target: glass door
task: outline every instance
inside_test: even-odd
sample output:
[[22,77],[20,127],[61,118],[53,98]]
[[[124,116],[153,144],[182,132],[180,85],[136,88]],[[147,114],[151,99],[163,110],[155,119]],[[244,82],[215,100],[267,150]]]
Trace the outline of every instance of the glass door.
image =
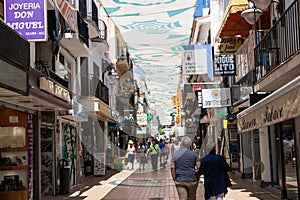
[[284,153],[284,157],[283,159],[285,171],[285,175],[284,177],[286,185],[287,197],[291,199],[297,199],[298,195],[298,185],[297,178],[296,163],[295,144],[294,139],[295,135],[294,128],[294,123],[293,119],[281,123],[282,124],[281,129],[283,149]]

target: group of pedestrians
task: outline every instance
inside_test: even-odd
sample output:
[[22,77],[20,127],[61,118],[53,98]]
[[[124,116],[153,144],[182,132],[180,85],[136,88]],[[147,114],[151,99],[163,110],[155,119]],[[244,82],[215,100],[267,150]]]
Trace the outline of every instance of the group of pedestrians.
[[140,170],[138,171],[145,170],[145,166],[148,162],[149,159],[151,164],[153,172],[157,170],[160,164],[161,167],[165,167],[166,164],[169,158],[170,151],[169,150],[169,142],[163,139],[158,140],[153,138],[151,142],[150,140],[146,143],[136,143],[131,140],[128,141],[128,144],[126,150],[126,159],[127,165],[126,169],[129,170],[133,170],[134,166],[135,160],[137,161],[139,165],[138,169]]
[[227,187],[224,180],[224,173],[227,173],[229,170],[229,166],[223,157],[223,156],[216,154],[215,147],[210,151],[209,155],[205,156],[200,162],[199,156],[193,149],[192,140],[188,136],[184,136],[181,141],[180,149],[174,152],[171,161],[171,172],[173,180],[174,180],[179,197],[180,200],[196,200],[196,192],[198,185],[200,176],[204,174],[204,187],[205,193],[204,195],[206,200],[222,200],[227,192]]
[[196,200],[196,193],[200,176],[204,174],[204,189],[205,193],[204,195],[206,200],[222,200],[227,192],[227,188],[223,175],[229,171],[229,166],[222,155],[217,155],[214,147],[207,156],[200,160],[199,156],[195,150],[195,145],[189,136],[183,136],[180,143],[178,140],[171,142],[161,139],[159,142],[156,138],[146,143],[135,143],[131,140],[128,141],[127,150],[127,170],[133,170],[135,161],[136,159],[139,164],[138,171],[145,170],[145,166],[148,162],[150,160],[153,171],[157,171],[159,167],[165,167],[168,161],[170,154],[171,158],[171,174],[175,184],[178,194],[180,200]]

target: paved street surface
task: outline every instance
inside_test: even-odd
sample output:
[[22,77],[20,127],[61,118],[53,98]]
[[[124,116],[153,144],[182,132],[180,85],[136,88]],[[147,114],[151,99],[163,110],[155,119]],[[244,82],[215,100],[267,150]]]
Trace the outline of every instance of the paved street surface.
[[[157,171],[151,171],[149,166],[143,171],[139,171],[138,169],[127,171],[129,170],[124,170],[118,173],[112,170],[107,171],[107,175],[102,177],[94,177],[88,178],[85,182],[78,186],[74,187],[69,195],[52,197],[43,197],[43,200],[63,200],[67,199],[72,200],[98,200],[100,199],[109,200],[173,200],[178,199],[177,191],[171,177],[169,166],[162,168]],[[226,196],[225,200],[242,200],[246,199],[253,200],[258,199],[269,200],[280,199],[280,193],[277,189],[269,187],[265,188],[261,188],[254,184],[249,180],[242,179],[234,173],[230,173],[230,177],[232,178],[233,185]],[[197,199],[204,200],[204,192],[203,184],[199,182],[197,193]]]

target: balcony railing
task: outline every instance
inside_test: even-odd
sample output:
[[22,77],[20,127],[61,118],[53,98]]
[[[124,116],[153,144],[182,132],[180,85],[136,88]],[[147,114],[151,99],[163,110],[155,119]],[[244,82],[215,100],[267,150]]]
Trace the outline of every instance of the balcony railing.
[[94,96],[102,101],[108,105],[109,105],[109,90],[107,86],[105,86],[103,82],[98,79],[98,80],[95,78],[93,78],[91,88],[90,86],[91,92],[90,90],[91,95],[95,95]]
[[105,22],[103,20],[99,19],[100,27],[98,27],[99,31],[98,29],[99,33],[99,36],[95,37],[96,38],[91,38],[92,42],[103,42],[107,41],[107,26]]
[[254,81],[257,82],[263,77],[269,74],[273,69],[296,53],[296,52],[300,50],[300,29],[299,22],[300,24],[299,10],[299,6],[298,8],[299,1],[294,1],[290,6],[275,23],[268,33],[266,34],[255,48],[254,52],[255,60],[255,70]]

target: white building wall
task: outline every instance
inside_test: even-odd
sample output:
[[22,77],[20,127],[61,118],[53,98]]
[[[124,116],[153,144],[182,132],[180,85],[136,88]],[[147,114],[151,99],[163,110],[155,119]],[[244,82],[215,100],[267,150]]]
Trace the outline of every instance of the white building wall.
[[211,40],[213,46],[214,44],[215,38],[217,34],[220,29],[222,23],[224,11],[223,8],[223,1],[217,0],[211,0],[210,3],[211,4],[210,7],[211,25]]

